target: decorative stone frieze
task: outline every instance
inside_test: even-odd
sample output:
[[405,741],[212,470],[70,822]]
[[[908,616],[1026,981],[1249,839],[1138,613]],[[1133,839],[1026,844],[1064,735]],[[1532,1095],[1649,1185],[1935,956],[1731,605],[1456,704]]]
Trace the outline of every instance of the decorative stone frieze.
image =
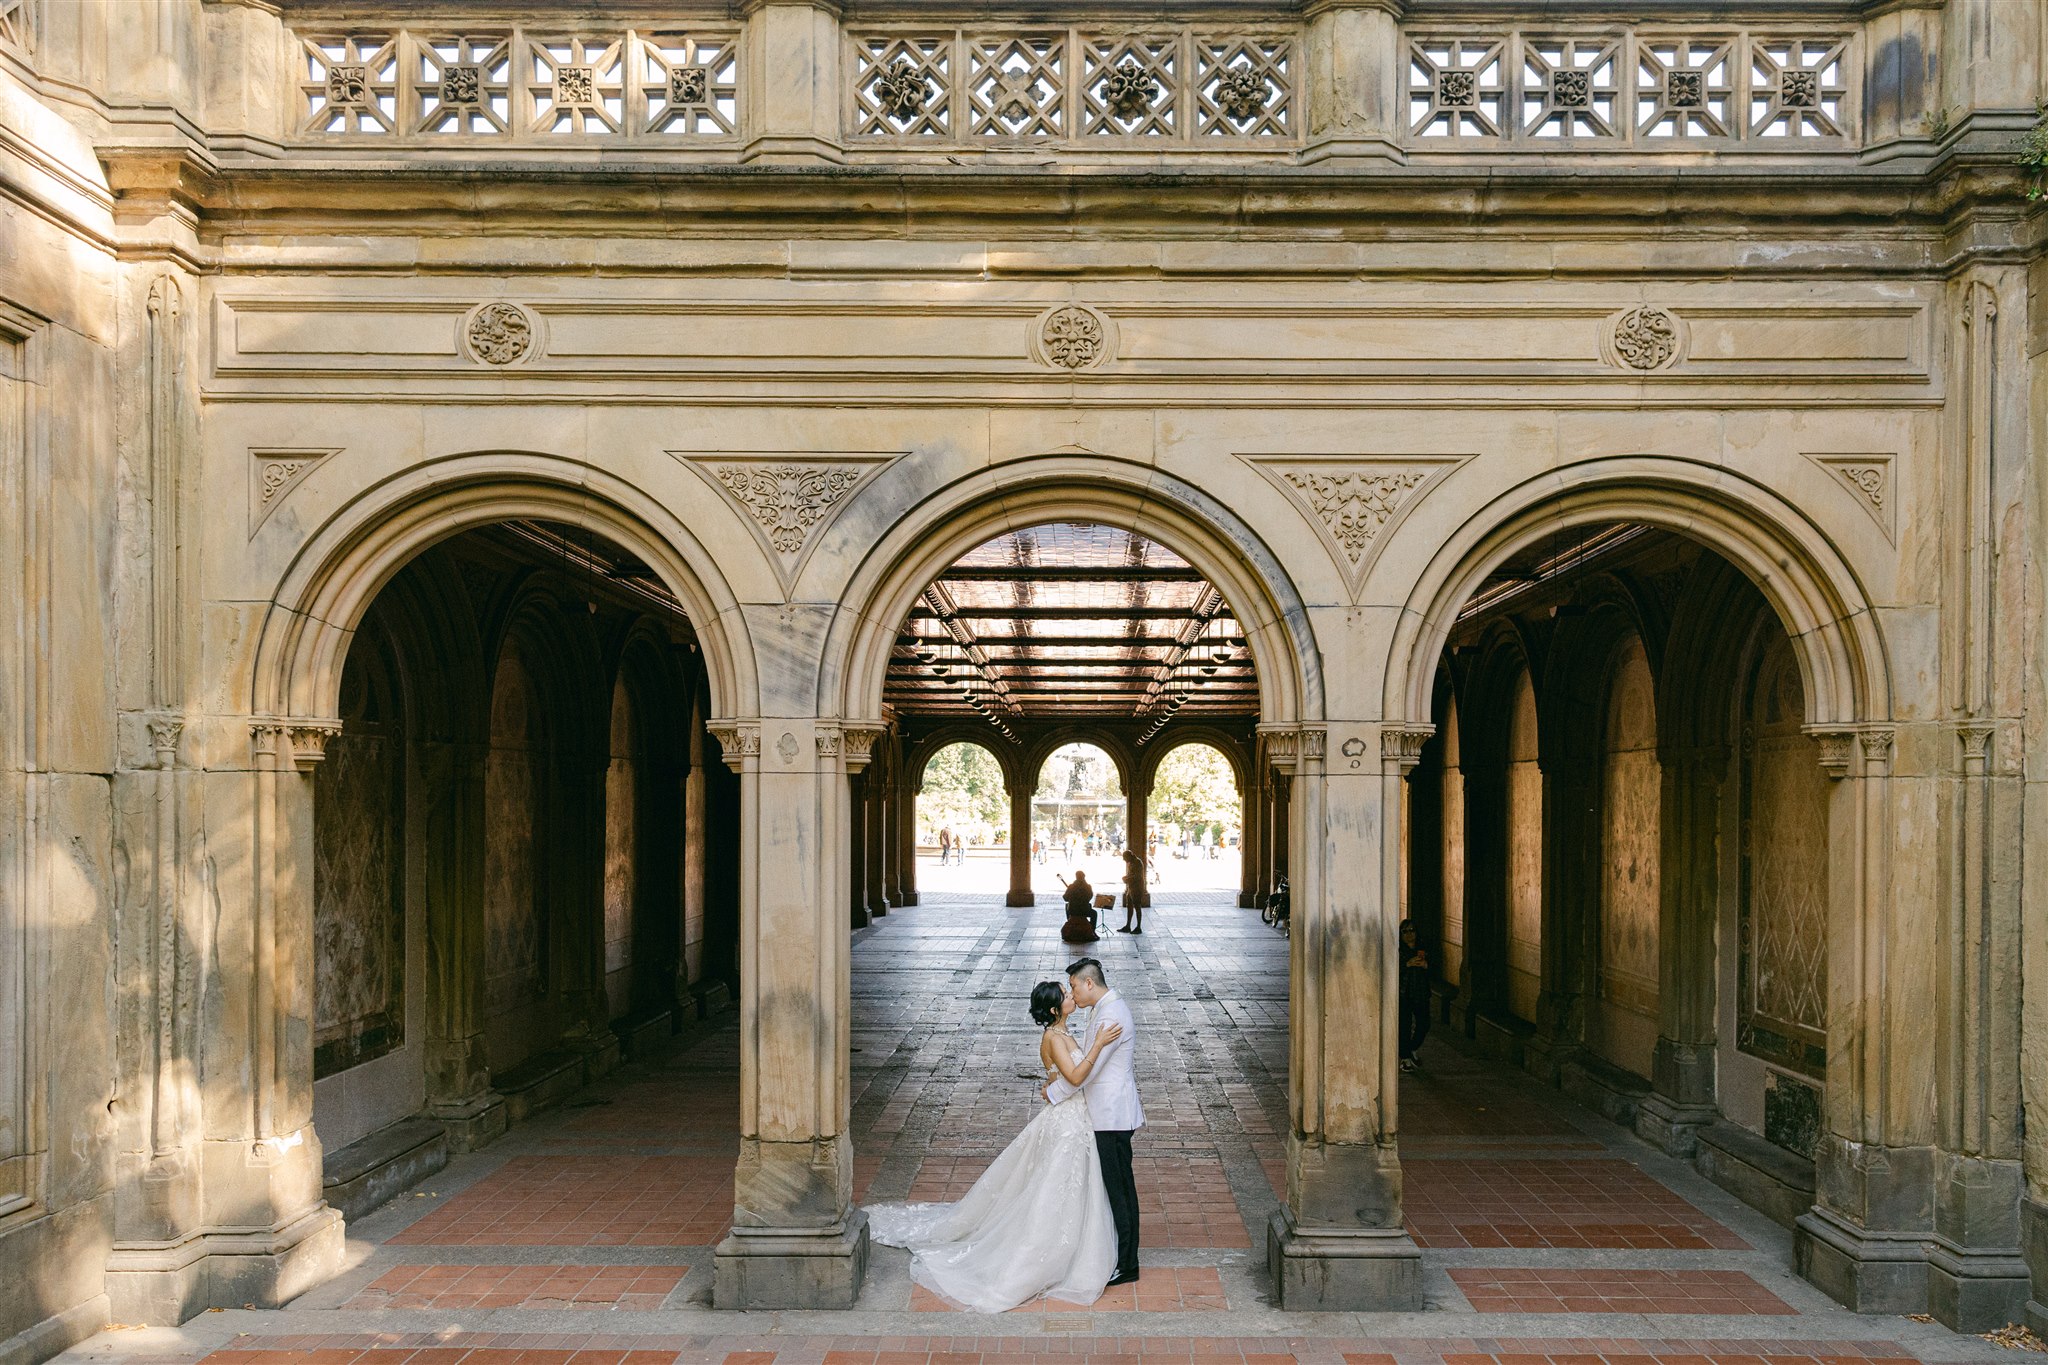
[[1646,372],[1668,369],[1682,357],[1687,333],[1681,320],[1670,311],[1649,305],[1637,305],[1614,315],[1607,324],[1604,335],[1604,348],[1609,362],[1623,368]]
[[539,337],[539,323],[533,314],[516,304],[499,301],[484,304],[473,310],[464,321],[462,332],[463,347],[473,360],[493,366],[508,366],[527,359],[537,352]]

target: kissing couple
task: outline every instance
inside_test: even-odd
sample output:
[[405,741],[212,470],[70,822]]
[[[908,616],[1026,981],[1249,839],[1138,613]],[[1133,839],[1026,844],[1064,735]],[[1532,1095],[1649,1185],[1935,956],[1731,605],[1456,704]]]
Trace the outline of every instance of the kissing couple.
[[[1041,981],[1030,996],[1030,1015],[1041,1026],[1040,1059],[1046,1070],[1045,1107],[1035,1116],[957,1203],[879,1204],[868,1209],[873,1240],[912,1251],[911,1279],[956,1306],[989,1313],[1002,1312],[1039,1297],[1091,1305],[1105,1288],[1138,1280],[1138,1209],[1131,1163],[1131,1137],[1145,1123],[1133,1073],[1135,1027],[1127,1002],[1107,986],[1100,962],[1084,958],[1068,966],[1068,982]],[[1075,1009],[1093,1009],[1085,1038],[1077,1044],[1064,1025]]]

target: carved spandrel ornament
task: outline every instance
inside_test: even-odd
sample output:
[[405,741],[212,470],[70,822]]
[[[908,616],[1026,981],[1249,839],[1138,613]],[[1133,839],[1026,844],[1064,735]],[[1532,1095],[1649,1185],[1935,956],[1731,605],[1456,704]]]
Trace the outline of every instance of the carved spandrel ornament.
[[325,460],[340,453],[339,448],[316,449],[259,449],[250,450],[251,463],[248,520],[248,533],[251,539],[295,488]]
[[1809,453],[1808,458],[1830,472],[1845,488],[1892,542],[1896,543],[1896,526],[1893,492],[1892,455],[1888,453]]
[[493,366],[508,366],[530,359],[539,352],[540,324],[535,315],[521,306],[497,300],[480,305],[468,314],[462,326],[463,349],[474,361]]
[[1610,317],[1603,330],[1603,348],[1607,362],[1621,368],[1647,373],[1668,369],[1683,359],[1689,335],[1683,320],[1669,310],[1641,303]]
[[760,454],[738,455],[673,451],[669,453],[694,468],[726,497],[754,532],[777,576],[786,598],[828,527],[869,478],[896,455],[845,455],[819,458]]
[[1034,358],[1050,368],[1077,371],[1098,367],[1114,352],[1114,330],[1109,318],[1099,310],[1082,304],[1064,304],[1042,313],[1033,323],[1031,339]]
[[1427,489],[1463,463],[1469,456],[1373,457],[1323,457],[1245,456],[1246,460],[1295,504],[1319,531],[1355,598],[1391,533]]

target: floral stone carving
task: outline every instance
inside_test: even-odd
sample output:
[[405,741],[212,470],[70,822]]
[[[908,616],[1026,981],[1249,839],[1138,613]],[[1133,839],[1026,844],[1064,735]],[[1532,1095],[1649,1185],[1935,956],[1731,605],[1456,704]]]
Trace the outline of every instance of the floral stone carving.
[[1303,496],[1356,568],[1370,545],[1408,496],[1426,480],[1429,471],[1407,470],[1388,472],[1321,472],[1291,469],[1283,475]]
[[480,361],[494,365],[508,365],[527,357],[534,348],[536,329],[533,319],[523,308],[509,303],[495,302],[483,305],[470,316],[464,334],[470,353]]
[[1108,331],[1105,318],[1095,310],[1081,305],[1066,305],[1052,310],[1041,318],[1036,335],[1042,359],[1048,364],[1071,370],[1086,368],[1099,362],[1106,356]]
[[1623,366],[1645,372],[1665,367],[1678,357],[1682,341],[1682,328],[1677,318],[1668,311],[1648,305],[1638,305],[1622,313],[1612,324],[1609,340],[1613,358]]
[[792,464],[729,464],[714,467],[714,474],[759,525],[776,552],[793,556],[803,549],[806,539],[831,508],[860,482],[863,471],[857,468]]

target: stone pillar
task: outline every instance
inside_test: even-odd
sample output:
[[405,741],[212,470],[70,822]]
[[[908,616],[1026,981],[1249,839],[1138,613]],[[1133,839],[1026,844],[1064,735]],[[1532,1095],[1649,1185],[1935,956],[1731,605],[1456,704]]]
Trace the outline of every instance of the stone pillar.
[[484,1039],[484,880],[483,745],[473,743],[429,742],[416,746],[423,839],[427,974],[426,1088],[429,1114],[442,1123],[453,1151],[474,1151],[503,1134],[508,1122],[503,1100],[492,1089]]
[[[1915,916],[1893,914],[1898,898],[1893,857],[1901,794],[1892,774],[1894,735],[1889,727],[1821,733],[1821,763],[1834,780],[1829,809],[1829,1040],[1824,1130],[1815,1150],[1816,1204],[1796,1221],[1794,1263],[1800,1274],[1857,1312],[1920,1313],[1928,1304],[1927,1242],[1932,1232],[1933,1149],[1925,1095],[1898,1089],[1900,1062],[1913,1067],[1933,1061],[1935,1001],[1915,988],[1932,975],[1916,969],[1938,959],[1932,926],[1909,923]],[[1893,1036],[1893,1021],[1907,1036]]]
[[897,775],[902,758],[901,740],[893,736],[890,740],[890,776],[884,791],[883,845],[885,858],[884,888],[885,898],[889,907],[898,908],[904,906],[904,872],[902,826],[904,818],[903,784]]
[[1659,874],[1659,1035],[1653,1059],[1652,1093],[1638,1104],[1637,1133],[1674,1155],[1690,1158],[1697,1149],[1697,1132],[1718,1118],[1715,1090],[1718,998],[1717,938],[1720,897],[1719,872],[1722,794],[1730,756],[1726,746],[1666,747],[1659,751],[1661,775]]
[[1592,989],[1587,918],[1598,916],[1601,896],[1602,831],[1598,819],[1602,794],[1600,767],[1586,755],[1587,745],[1570,746],[1571,736],[1557,736],[1558,725],[1540,728],[1543,816],[1540,978],[1535,1035],[1526,1043],[1525,1066],[1546,1081],[1556,1081],[1558,1068],[1583,1046],[1586,1002]]
[[852,1147],[848,1136],[849,960],[845,908],[850,897],[852,774],[862,769],[880,726],[844,729],[832,722],[800,718],[713,722],[727,761],[740,769],[740,1141],[732,1232],[714,1251],[713,1301],[719,1309],[850,1308],[859,1294],[868,1255],[867,1217],[852,1204]]
[[1273,880],[1277,882],[1290,876],[1292,821],[1292,784],[1284,774],[1276,774],[1271,777],[1271,805],[1268,822],[1269,849]]
[[1258,827],[1262,811],[1259,780],[1255,768],[1240,791],[1240,891],[1238,902],[1239,908],[1257,908],[1265,894],[1262,875],[1263,852],[1258,843]]
[[610,756],[601,749],[592,754],[563,754],[556,764],[560,790],[549,800],[551,844],[543,864],[553,940],[560,967],[550,974],[562,1001],[558,1018],[564,1047],[583,1054],[586,1081],[607,1073],[619,1063],[619,1042],[611,1030],[605,976],[603,877],[605,826],[604,784]]
[[741,48],[745,71],[742,87],[748,117],[743,125],[754,133],[743,154],[745,160],[807,164],[844,159],[838,145],[842,101],[840,75],[842,38],[837,5],[823,0],[754,0],[743,8],[746,33]]
[[204,1052],[236,1061],[204,1076],[194,1101],[199,1114],[195,1149],[137,1172],[122,1200],[154,1210],[155,1236],[119,1236],[106,1261],[106,1290],[113,1314],[132,1321],[178,1322],[205,1307],[247,1304],[275,1308],[339,1271],[344,1245],[341,1217],[324,1203],[321,1143],[311,1123],[313,1088],[313,870],[312,774],[336,725],[331,722],[256,720],[247,768],[205,774],[208,813],[246,819],[247,896],[226,899],[215,932],[220,961],[246,963],[246,970],[223,973],[206,1006]]
[[886,788],[888,779],[886,770],[875,775],[863,774],[865,852],[863,860],[865,904],[870,920],[886,917],[889,906],[884,889]]
[[899,788],[898,803],[901,813],[898,825],[900,863],[901,905],[915,906],[920,902],[917,887],[917,832],[915,810],[916,795],[921,791],[921,783],[905,777]]
[[1025,908],[1035,905],[1035,894],[1033,890],[1030,854],[1032,804],[1036,787],[1012,786],[1007,791],[1009,806],[1009,853],[1010,885],[1005,901],[1006,906]]
[[1276,1302],[1284,1309],[1315,1311],[1412,1311],[1422,1307],[1421,1253],[1404,1229],[1395,1121],[1398,856],[1399,820],[1383,821],[1383,811],[1398,808],[1400,776],[1412,759],[1410,736],[1401,732],[1382,768],[1330,774],[1324,764],[1324,728],[1261,727],[1269,754],[1294,791],[1288,839],[1295,849],[1290,970],[1290,1122],[1285,1203],[1269,1225],[1267,1259]]
[[[1147,855],[1148,805],[1150,789],[1149,781],[1136,780],[1127,794],[1126,847],[1137,850],[1143,856]],[[1137,889],[1139,907],[1150,906],[1149,888],[1142,879]]]
[[706,702],[703,686],[693,679],[687,747],[688,771],[685,785],[682,866],[683,934],[678,966],[678,998],[683,998],[701,984],[706,984],[705,939],[707,930],[708,802],[713,760],[707,752],[710,740],[704,729]]
[[1465,780],[1465,929],[1466,933],[1464,1027],[1469,1037],[1476,1032],[1480,1019],[1507,1013],[1507,782],[1498,750],[1492,752],[1487,761],[1475,763],[1472,749],[1461,750]]
[[867,905],[868,803],[866,796],[866,776],[863,772],[849,775],[849,798],[847,804],[849,832],[848,867],[848,909],[852,928],[858,929],[870,925],[872,918]]
[[1399,135],[1404,111],[1399,84],[1407,64],[1398,58],[1401,37],[1394,7],[1369,0],[1318,0],[1306,7],[1302,65],[1307,137],[1302,156],[1307,163],[1331,159],[1399,160]]

